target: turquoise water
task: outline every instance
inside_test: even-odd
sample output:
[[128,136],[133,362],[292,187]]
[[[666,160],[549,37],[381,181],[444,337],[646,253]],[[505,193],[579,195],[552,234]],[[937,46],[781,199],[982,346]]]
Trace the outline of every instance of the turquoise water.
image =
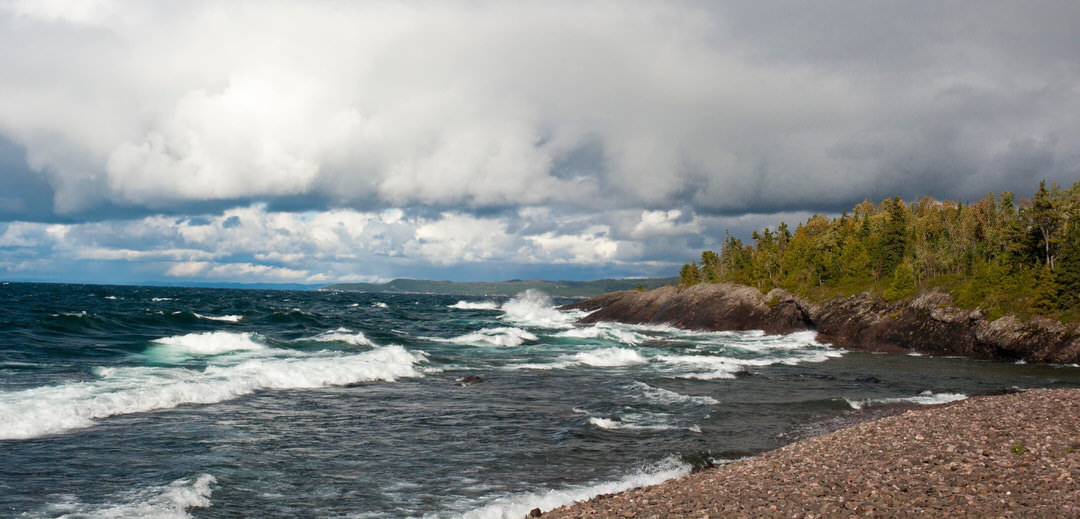
[[847,352],[816,343],[811,332],[772,337],[756,332],[707,333],[614,324],[578,326],[579,313],[559,311],[543,294],[529,293],[513,298],[463,298],[449,296],[98,286],[10,283],[0,290],[0,516],[37,517],[521,517],[536,506],[543,509],[684,474],[704,459],[735,459],[783,444],[808,424],[875,406],[940,402],[1005,388],[1080,387],[1080,368]]

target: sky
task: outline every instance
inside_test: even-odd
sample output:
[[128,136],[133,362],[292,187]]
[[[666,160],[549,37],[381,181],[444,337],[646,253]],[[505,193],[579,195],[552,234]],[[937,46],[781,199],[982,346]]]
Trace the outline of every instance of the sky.
[[379,282],[398,277],[475,280],[672,276],[686,262],[725,239],[785,221],[793,225],[816,213],[835,214],[860,202],[893,197],[973,200],[1004,189],[1029,197],[1042,178],[1068,186],[1080,179],[1080,3],[1057,1],[738,1],[236,0],[232,1],[0,0],[0,249],[0,279],[116,283],[288,283]]

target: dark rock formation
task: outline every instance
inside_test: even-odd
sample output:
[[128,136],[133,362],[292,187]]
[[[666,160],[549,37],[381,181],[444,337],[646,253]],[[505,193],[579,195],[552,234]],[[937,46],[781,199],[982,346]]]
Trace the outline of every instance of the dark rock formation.
[[819,340],[842,348],[896,352],[915,351],[940,355],[961,355],[975,358],[1060,363],[1080,363],[1080,329],[1047,319],[1021,320],[1011,315],[988,322],[980,310],[953,308],[951,296],[938,290],[893,304],[865,293],[816,305],[779,288],[763,295],[752,287],[729,284],[701,284],[690,287],[665,287],[647,292],[623,291],[599,296],[566,306],[591,312],[582,322],[613,321],[637,324],[669,324],[680,328],[714,330],[738,330],[761,329],[768,333],[788,333],[801,330],[817,330]]
[[482,377],[475,375],[467,375],[457,380],[458,384],[463,387],[466,387],[479,383],[486,381]]

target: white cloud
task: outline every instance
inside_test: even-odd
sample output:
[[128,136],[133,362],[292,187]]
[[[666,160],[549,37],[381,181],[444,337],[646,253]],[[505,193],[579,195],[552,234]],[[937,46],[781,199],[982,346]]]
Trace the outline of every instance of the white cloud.
[[587,229],[585,233],[572,235],[560,235],[553,232],[546,232],[539,235],[526,237],[531,241],[542,251],[544,258],[554,263],[602,263],[612,261],[619,249],[618,243],[608,237],[609,229],[605,226],[595,226]]
[[[1005,7],[981,4],[988,28],[962,35],[946,29],[951,18],[966,19],[963,9],[904,13],[849,7],[802,13],[815,19],[848,16],[865,23],[832,23],[827,39],[785,24],[779,32],[772,8],[674,1],[366,2],[309,1],[160,2],[23,0],[0,3],[0,69],[0,133],[26,147],[29,164],[50,178],[59,212],[84,210],[103,204],[174,209],[194,201],[310,195],[379,206],[495,207],[555,204],[583,209],[684,207],[728,213],[836,203],[914,184],[927,191],[973,190],[981,178],[992,188],[1040,175],[1073,178],[1080,125],[1066,115],[1080,110],[1080,97],[1071,88],[1080,72],[1058,64],[1057,54],[1076,55],[1067,5],[1039,4],[1027,14],[1044,22],[1016,28]],[[866,25],[891,35],[898,26],[924,36],[905,57],[878,45],[855,45]],[[1006,28],[1029,35],[1008,41],[993,36]],[[1037,144],[1041,155],[1022,154],[1025,141]],[[1039,42],[1059,37],[1057,47]]]

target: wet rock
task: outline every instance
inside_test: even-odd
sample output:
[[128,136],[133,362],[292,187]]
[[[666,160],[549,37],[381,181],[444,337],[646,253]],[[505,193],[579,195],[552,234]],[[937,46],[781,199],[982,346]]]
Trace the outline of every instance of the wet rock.
[[534,508],[529,512],[528,517],[541,517],[542,515],[542,511],[538,508]]
[[482,377],[475,375],[468,375],[457,380],[458,384],[464,387],[466,387],[479,383],[486,381]]
[[761,329],[768,333],[787,333],[803,330],[817,330],[818,340],[841,348],[900,353],[916,351],[940,355],[959,355],[983,359],[1063,363],[1080,363],[1080,328],[1041,318],[1024,321],[1010,315],[989,322],[979,310],[955,308],[949,294],[939,291],[928,291],[906,301],[890,303],[866,293],[814,304],[781,289],[774,289],[765,295],[753,287],[731,284],[700,284],[689,287],[669,286],[646,292],[627,291],[604,294],[566,307],[592,312],[582,322],[614,321],[635,324],[669,324],[680,328],[714,330],[742,330]]

